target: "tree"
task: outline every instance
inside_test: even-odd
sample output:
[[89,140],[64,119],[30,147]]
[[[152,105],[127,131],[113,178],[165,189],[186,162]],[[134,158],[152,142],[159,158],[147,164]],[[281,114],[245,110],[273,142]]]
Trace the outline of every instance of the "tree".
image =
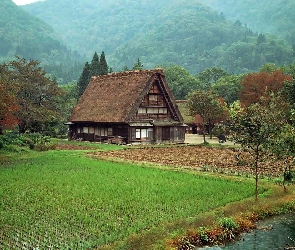
[[243,76],[244,75],[227,75],[229,76],[224,76],[218,79],[215,83],[211,85],[212,92],[221,97],[222,97],[227,104],[230,104],[240,99],[239,98],[239,97],[241,89],[241,83]]
[[257,38],[257,41],[256,45],[260,45],[261,43],[265,43],[266,42],[266,38],[265,35],[260,33]]
[[265,64],[261,66],[259,71],[262,72],[266,72],[271,73],[279,69],[277,67],[274,63],[268,63],[266,64]]
[[23,58],[17,57],[14,61],[4,64],[2,73],[12,82],[16,89],[16,101],[17,109],[13,115],[17,119],[19,127],[19,132],[23,133],[27,131],[36,132],[42,132],[45,124],[53,119],[60,117],[60,111],[58,108],[57,99],[62,93],[61,89],[57,85],[57,84],[46,76],[46,72],[39,66],[39,62],[33,60],[27,61]]
[[203,131],[203,139],[206,144],[205,132],[206,134],[205,128],[206,124],[208,126],[210,134],[212,137],[211,131],[213,127],[216,122],[220,122],[227,119],[228,111],[225,102],[219,98],[210,91],[193,91],[188,94],[187,99],[188,99],[187,103],[189,111],[192,116],[200,115],[202,122],[201,120]]
[[142,70],[143,68],[142,62],[141,64],[139,57],[136,63],[135,63],[132,69],[133,70]]
[[272,95],[270,100],[262,97],[260,102],[254,103],[247,107],[242,107],[238,108],[235,105],[235,110],[230,113],[229,129],[231,133],[232,139],[234,142],[239,144],[252,155],[253,159],[254,159],[252,163],[254,167],[255,177],[255,199],[258,200],[258,187],[259,167],[259,163],[268,153],[268,146],[273,139],[277,137],[280,132],[280,130],[287,121],[288,117],[287,115],[288,111],[286,104],[282,98]]
[[90,66],[90,72],[91,76],[99,76],[101,73],[100,60],[96,52],[95,52],[92,59]]
[[[102,51],[100,58],[98,56],[96,52],[94,54],[90,65],[87,61],[85,64],[82,72],[77,83],[77,89],[78,91],[77,96],[78,100],[81,97],[89,83],[92,76],[96,76],[108,74],[108,70],[109,70],[106,60],[105,55],[106,54]],[[110,71],[112,70],[110,67]]]
[[104,75],[108,74],[109,68],[108,70],[108,66],[106,60],[104,51],[102,51],[100,58],[99,66],[100,70],[99,75]]
[[282,94],[286,100],[287,101],[289,102],[293,110],[294,108],[295,110],[295,80],[291,80],[293,81],[288,81],[284,82],[284,84],[282,88]]
[[78,100],[84,92],[89,83],[91,75],[91,70],[90,66],[88,62],[86,62],[83,69],[82,73],[78,81],[77,85],[78,89],[78,93],[77,98]]
[[213,84],[220,78],[228,75],[228,73],[222,69],[221,68],[213,67],[214,68],[207,69],[201,72],[197,75],[197,77],[202,84],[204,90],[209,90],[212,84]]
[[280,132],[278,136],[272,138],[268,146],[268,150],[272,152],[278,159],[283,160],[284,164],[285,164],[284,168],[283,177],[283,182],[282,182],[285,192],[287,191],[286,186],[286,182],[291,182],[294,177],[293,172],[291,168],[294,164],[295,156],[295,127],[290,124],[286,123],[281,127]]
[[200,90],[201,88],[201,84],[197,78],[189,73],[187,70],[179,66],[175,65],[170,65],[170,67],[166,67],[164,70],[167,82],[176,99],[178,99],[183,100],[190,91],[195,90]]
[[270,98],[269,97],[271,93],[279,93],[283,86],[284,82],[292,80],[291,76],[283,74],[281,70],[277,70],[272,72],[267,72],[251,73],[246,75],[241,83],[242,87],[241,86],[240,99],[242,105],[249,106],[254,103],[260,102],[262,96]]
[[4,133],[3,132],[3,128],[6,128],[10,126],[14,126],[17,125],[17,121],[13,114],[18,108],[16,101],[16,97],[15,88],[11,82],[7,80],[3,72],[0,72],[0,134]]

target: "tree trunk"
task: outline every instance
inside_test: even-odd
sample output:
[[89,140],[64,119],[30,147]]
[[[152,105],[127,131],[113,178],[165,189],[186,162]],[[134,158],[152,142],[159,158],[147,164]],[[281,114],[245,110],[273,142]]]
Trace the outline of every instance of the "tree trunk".
[[204,125],[203,127],[203,143],[206,144],[205,131]]
[[210,121],[209,126],[209,130],[210,138],[211,140],[213,135],[212,134],[213,126],[213,125]]
[[257,202],[258,198],[258,168],[259,154],[259,150],[257,146],[256,150],[255,165],[255,199]]

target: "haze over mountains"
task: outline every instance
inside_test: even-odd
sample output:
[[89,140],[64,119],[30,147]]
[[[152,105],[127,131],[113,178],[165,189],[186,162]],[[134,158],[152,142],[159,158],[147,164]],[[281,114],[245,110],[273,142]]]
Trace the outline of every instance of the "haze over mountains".
[[[13,19],[9,11],[3,22],[3,26],[9,26],[2,34],[0,39],[16,40],[17,34],[21,32],[23,37],[31,37],[37,44],[45,44],[38,39],[54,39],[64,45],[66,50],[72,52],[64,62],[84,61],[77,54],[85,55],[84,60],[90,61],[95,51],[100,52],[105,51],[108,64],[116,71],[120,70],[127,65],[130,69],[139,57],[145,68],[151,68],[161,65],[177,64],[187,69],[193,74],[214,66],[221,67],[229,72],[238,73],[258,70],[261,65],[267,63],[274,63],[278,65],[293,63],[295,35],[286,30],[294,27],[295,23],[286,13],[295,8],[295,2],[290,0],[281,0],[271,4],[265,0],[259,1],[197,0],[188,1],[178,0],[145,0],[141,1],[129,0],[122,1],[116,0],[103,1],[99,0],[47,0],[22,6],[16,6],[9,0],[1,0],[0,9],[10,1],[16,11],[23,13],[15,15]],[[26,26],[15,31],[16,22],[20,23],[20,16]],[[19,40],[20,47],[25,46],[29,39]],[[40,37],[40,32],[34,33],[40,26],[45,33]],[[38,20],[39,24],[29,25],[29,20]],[[52,54],[55,49],[51,48],[43,59]],[[5,58],[14,53],[12,48],[8,54],[0,56]],[[274,22],[270,22],[266,20],[281,20]],[[35,54],[33,58],[39,59]],[[78,51],[75,55],[72,51]],[[49,26],[44,28],[45,23]]]

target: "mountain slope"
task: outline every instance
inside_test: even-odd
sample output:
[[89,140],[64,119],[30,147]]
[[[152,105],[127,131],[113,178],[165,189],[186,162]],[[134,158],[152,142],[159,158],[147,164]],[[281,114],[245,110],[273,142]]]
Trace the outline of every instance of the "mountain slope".
[[241,1],[233,0],[198,0],[201,2],[208,5],[219,12],[223,12],[227,18],[235,21],[238,20],[247,25],[252,29],[259,32],[265,32],[277,35],[281,37],[286,39],[293,44],[295,44],[295,1],[291,0],[278,0],[274,1],[264,0],[256,1],[258,0],[245,0]]
[[186,68],[192,73],[196,74],[203,70],[214,66],[221,67],[229,72],[239,73],[257,70],[262,64],[269,63],[274,63],[279,65],[292,62],[292,50],[290,45],[274,37],[268,36],[261,36],[244,27],[238,22],[235,23],[227,21],[222,15],[219,15],[207,7],[190,2],[182,3],[180,9],[180,1],[174,1],[174,4],[167,5],[161,17],[150,23],[154,28],[150,30],[143,36],[140,34],[127,44],[123,45],[118,48],[113,56],[114,60],[114,65],[118,64],[121,66],[120,62],[126,62],[129,66],[136,60],[135,56],[140,55],[142,60],[148,67],[165,62],[178,64]]
[[105,51],[109,65],[115,70],[119,70],[126,66],[130,68],[139,57],[145,68],[151,68],[161,64],[177,64],[184,67],[195,74],[207,68],[215,66],[221,67],[230,72],[244,72],[256,70],[264,63],[274,63],[279,65],[292,62],[292,47],[283,41],[271,36],[259,36],[238,22],[227,21],[224,16],[201,4],[199,0],[184,1],[180,0],[145,0],[141,1],[133,0],[111,0],[107,2],[102,0],[47,0],[43,2],[39,2],[24,6],[24,8],[52,25],[54,29],[63,34],[64,40],[73,48],[78,48],[80,53],[85,53],[89,58],[96,51]]
[[29,59],[34,59],[40,61],[43,66],[50,65],[56,65],[60,67],[60,64],[64,63],[68,60],[70,66],[74,65],[74,62],[82,58],[76,53],[71,52],[65,45],[60,42],[63,39],[55,32],[53,28],[40,19],[25,11],[20,7],[16,5],[10,0],[1,0],[0,5],[0,11],[1,15],[0,24],[1,29],[0,36],[0,63],[12,59],[16,55]]
[[84,51],[88,56],[92,55],[95,50],[99,51],[104,50],[108,55],[116,48],[123,43],[131,39],[137,34],[142,31],[142,28],[152,16],[160,14],[160,9],[165,6],[166,0],[160,2],[147,0],[140,1],[130,0],[124,1],[112,0],[108,1],[96,0],[47,0],[23,6],[24,9],[32,13],[54,27],[55,30],[61,34],[68,43],[75,49],[85,49]]

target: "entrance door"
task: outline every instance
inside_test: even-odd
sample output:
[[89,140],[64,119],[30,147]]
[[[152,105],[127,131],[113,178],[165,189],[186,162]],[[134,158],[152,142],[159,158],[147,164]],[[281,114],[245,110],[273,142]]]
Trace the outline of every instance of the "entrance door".
[[170,127],[163,127],[162,130],[162,140],[170,140]]

